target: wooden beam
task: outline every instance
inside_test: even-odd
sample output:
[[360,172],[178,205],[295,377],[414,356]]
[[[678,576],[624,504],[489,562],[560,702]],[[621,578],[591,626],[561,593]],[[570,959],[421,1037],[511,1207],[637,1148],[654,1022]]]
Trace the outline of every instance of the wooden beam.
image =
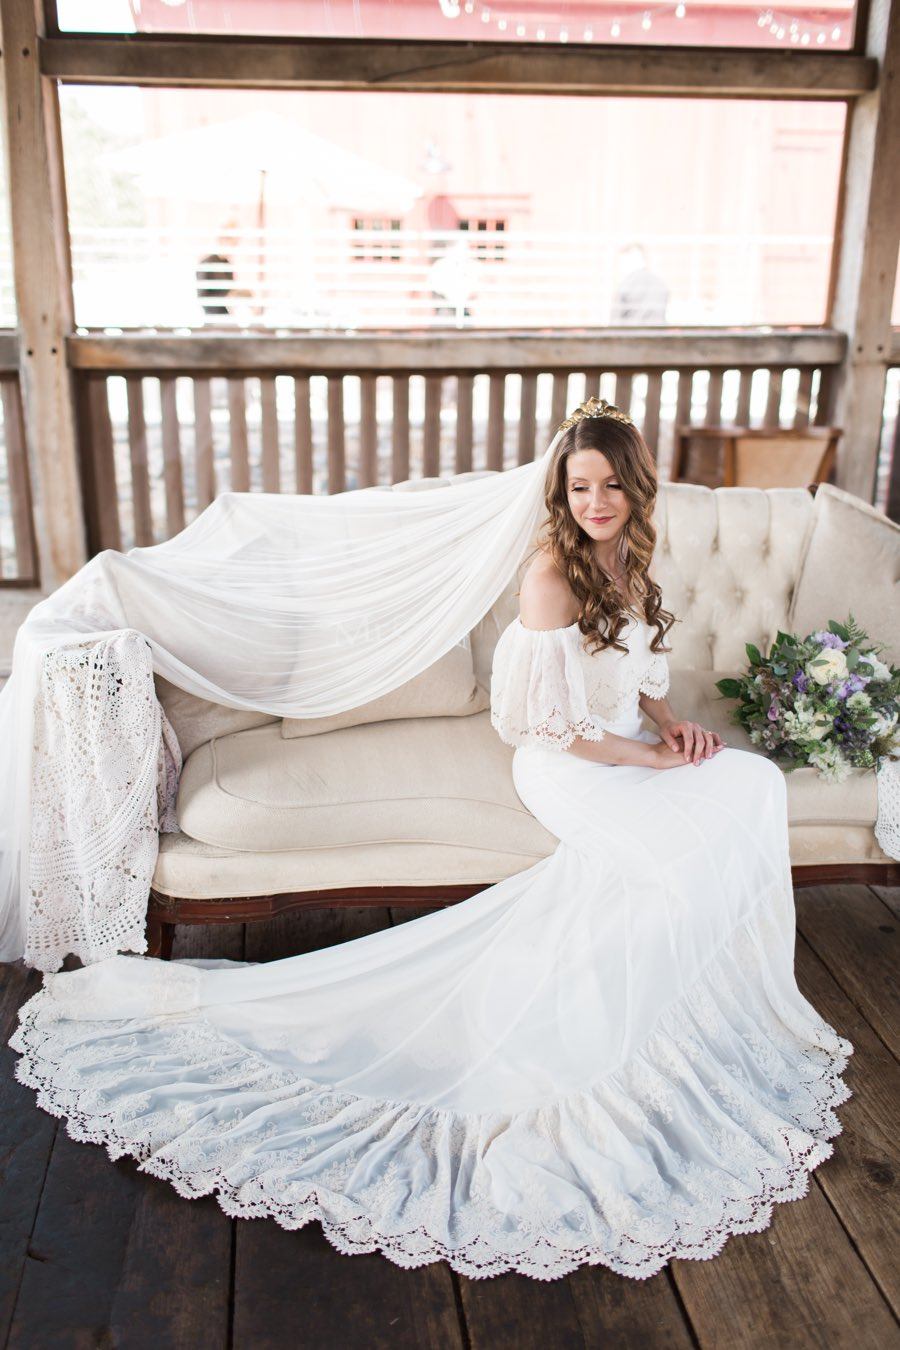
[[835,424],[844,428],[836,463],[836,485],[872,503],[874,497],[886,374],[892,351],[891,311],[900,238],[900,87],[900,7],[888,0],[870,0],[866,54],[880,63],[879,86],[851,107],[840,222],[835,241],[836,271],[830,323],[848,335],[847,358],[836,374],[832,391]]
[[66,344],[71,367],[82,370],[161,372],[310,371],[321,373],[414,371],[451,373],[497,369],[561,371],[597,368],[634,370],[748,366],[773,367],[836,365],[844,358],[847,340],[842,333],[824,327],[761,332],[734,328],[599,329],[576,335],[490,330],[422,336],[403,333],[374,337],[364,334],[279,337],[273,335],[169,336],[142,334],[72,336]]
[[143,85],[498,93],[755,98],[854,98],[876,87],[877,63],[868,56],[845,53],[687,47],[602,46],[573,43],[556,45],[537,42],[304,38],[239,38],[223,35],[136,35],[47,37],[40,42],[40,72],[63,82]]
[[64,340],[73,327],[70,257],[57,90],[55,83],[40,78],[36,46],[44,21],[41,0],[6,0],[2,7],[2,57],[0,75],[5,86],[3,101],[9,183],[14,277],[21,339],[21,378],[25,429],[34,495],[35,523],[42,584],[50,590],[68,578],[86,561],[87,555],[81,494],[71,373],[67,367]]

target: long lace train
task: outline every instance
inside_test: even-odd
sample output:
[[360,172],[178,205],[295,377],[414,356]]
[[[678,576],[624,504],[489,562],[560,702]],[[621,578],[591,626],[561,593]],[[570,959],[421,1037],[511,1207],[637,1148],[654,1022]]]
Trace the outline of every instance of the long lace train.
[[[226,1214],[243,1218],[270,1216],[288,1230],[318,1219],[329,1241],[344,1254],[378,1250],[403,1267],[445,1259],[457,1272],[476,1279],[512,1270],[540,1279],[558,1278],[588,1262],[637,1279],[652,1276],[672,1257],[706,1259],[716,1255],[731,1234],[765,1229],[774,1204],[806,1195],[810,1172],[831,1154],[840,1126],[833,1109],[852,1095],[841,1076],[852,1049],[798,992],[788,996],[769,959],[781,938],[765,893],[683,992],[662,1009],[650,1033],[623,1065],[587,1087],[514,1113],[456,1111],[353,1094],[306,1079],[226,1035],[196,1004],[202,965],[244,963],[160,962],[122,956],[84,971],[85,983],[54,975],[23,1007],[10,1045],[20,1053],[15,1076],[35,1090],[42,1109],[65,1119],[72,1138],[105,1144],[111,1159],[130,1154],[145,1172],[167,1180],[186,1198],[214,1193]],[[111,976],[159,990],[152,1015],[92,1022],[90,975],[104,969]]]

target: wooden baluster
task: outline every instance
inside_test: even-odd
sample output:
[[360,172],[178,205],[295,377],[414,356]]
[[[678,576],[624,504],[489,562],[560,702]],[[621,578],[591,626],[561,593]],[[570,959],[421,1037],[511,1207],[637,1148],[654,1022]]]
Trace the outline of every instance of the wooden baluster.
[[378,479],[377,448],[377,393],[376,376],[371,373],[361,376],[360,387],[360,441],[358,483],[360,487],[376,486]]
[[568,386],[569,378],[568,373],[555,373],[553,379],[550,422],[550,433],[551,439],[555,435],[560,423],[566,419],[568,409],[567,405],[568,399]]
[[391,481],[395,483],[405,481],[409,478],[409,460],[410,438],[409,415],[409,373],[395,373],[392,378],[392,454]]
[[518,463],[521,465],[533,462],[536,456],[536,407],[537,373],[528,373],[522,375],[518,433]]
[[230,489],[235,492],[245,492],[250,490],[245,379],[241,377],[228,377],[227,382],[227,392],[230,432]]
[[166,504],[166,521],[167,537],[171,537],[183,530],[185,523],[182,465],[175,376],[162,376],[160,382],[161,419],[164,481]]
[[614,403],[617,408],[626,413],[630,414],[633,382],[633,373],[624,371],[617,371],[615,377],[615,394]]
[[294,442],[296,489],[298,494],[308,495],[313,493],[313,461],[312,426],[310,396],[310,377],[306,375],[294,377]]
[[489,378],[489,401],[487,443],[487,468],[502,471],[504,456],[505,410],[505,395],[506,379],[504,373],[492,373]]
[[147,441],[143,393],[143,379],[139,376],[128,376],[126,380],[127,411],[134,535],[134,543],[141,547],[154,544],[154,538],[148,466]]
[[470,375],[458,375],[457,380],[457,410],[455,464],[455,473],[471,471],[473,466],[473,409],[474,377]]
[[260,378],[262,461],[263,491],[275,493],[280,492],[280,456],[277,405],[277,395],[275,377],[271,375],[265,375]]
[[780,426],[780,409],[783,371],[779,370],[769,370],[769,379],[767,399],[764,421],[764,425],[774,427]]
[[671,481],[680,481],[689,473],[689,437],[686,430],[692,425],[693,382],[695,370],[679,370],[675,417],[675,425],[673,441],[673,456],[670,471]]
[[804,367],[800,369],[796,400],[796,406],[793,424],[794,428],[803,429],[809,426],[813,372],[813,367]]
[[442,376],[428,375],[425,378],[425,399],[423,437],[423,476],[430,477],[440,475],[440,416],[442,393]]
[[659,432],[662,385],[662,372],[658,371],[648,372],[648,378],[643,429],[642,434],[655,459],[659,459]]
[[738,396],[735,417],[735,425],[749,427],[751,416],[751,399],[754,368],[750,367],[741,367],[739,371],[739,379]]
[[327,378],[327,445],[328,489],[329,495],[344,491],[346,486],[343,387],[343,376],[330,374]]
[[822,366],[820,370],[820,378],[815,419],[815,425],[824,426],[829,426],[833,424],[834,418],[837,378],[840,370],[840,366]]
[[[601,385],[602,371],[588,371],[585,375],[585,401],[592,397],[599,398]],[[617,401],[616,406],[621,406]],[[629,390],[630,388],[630,376],[629,378]]]
[[705,426],[716,426],[721,424],[721,414],[724,371],[720,368],[710,368],[709,377],[705,418]]
[[107,378],[104,374],[90,374],[84,380],[80,411],[80,436],[83,460],[86,514],[90,550],[94,552],[107,548],[122,549],[113,435],[108,401]]
[[212,416],[211,380],[206,377],[194,377],[193,382],[195,486],[197,510],[201,511],[212,502],[216,494]]

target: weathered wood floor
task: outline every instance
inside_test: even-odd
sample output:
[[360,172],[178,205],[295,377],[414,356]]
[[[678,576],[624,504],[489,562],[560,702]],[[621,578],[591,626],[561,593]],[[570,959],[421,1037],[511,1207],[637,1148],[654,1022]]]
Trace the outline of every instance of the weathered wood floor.
[[[19,1004],[39,987],[40,976],[17,966],[0,967],[0,1167],[0,1342],[18,1348],[117,1347],[264,1350],[268,1347],[412,1347],[559,1350],[570,1347],[669,1348],[884,1350],[900,1345],[900,1213],[895,1198],[900,1012],[896,989],[900,889],[838,886],[798,892],[797,974],[807,998],[856,1048],[846,1076],[854,1095],[839,1111],[844,1130],[801,1201],[776,1206],[773,1224],[764,1233],[734,1236],[715,1260],[679,1263],[641,1283],[596,1267],[548,1284],[512,1275],[477,1282],[455,1277],[443,1263],[406,1272],[376,1254],[345,1258],[328,1246],[317,1224],[290,1234],[269,1220],[229,1221],[213,1198],[181,1199],[168,1184],[139,1173],[133,1160],[110,1161],[102,1147],[72,1142],[61,1123],[35,1108],[33,1094],[14,1081],[9,1040]],[[387,911],[352,910],[295,915],[266,925],[178,931],[175,955],[223,955],[238,959],[272,959],[354,936],[402,918]]]

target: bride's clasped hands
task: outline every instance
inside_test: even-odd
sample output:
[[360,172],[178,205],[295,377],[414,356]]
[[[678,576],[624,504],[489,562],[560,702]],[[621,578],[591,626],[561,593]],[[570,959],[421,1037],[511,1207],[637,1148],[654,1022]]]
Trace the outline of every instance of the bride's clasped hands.
[[707,730],[694,721],[671,719],[658,724],[658,730],[662,740],[656,750],[657,768],[678,767],[687,763],[699,764],[713,757],[727,745],[716,732]]

